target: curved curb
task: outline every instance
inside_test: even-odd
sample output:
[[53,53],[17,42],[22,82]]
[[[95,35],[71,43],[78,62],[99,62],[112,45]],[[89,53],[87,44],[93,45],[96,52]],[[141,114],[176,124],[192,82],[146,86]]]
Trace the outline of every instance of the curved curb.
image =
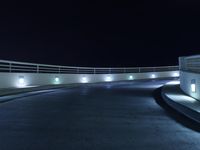
[[[199,125],[200,123],[200,113],[195,110],[188,107],[187,106],[177,102],[176,101],[172,99],[167,96],[168,93],[167,88],[171,88],[172,84],[171,86],[167,85],[164,85],[161,89],[161,95],[166,104],[174,109],[178,112],[182,114],[188,118],[198,123]],[[173,86],[175,86],[174,84]]]

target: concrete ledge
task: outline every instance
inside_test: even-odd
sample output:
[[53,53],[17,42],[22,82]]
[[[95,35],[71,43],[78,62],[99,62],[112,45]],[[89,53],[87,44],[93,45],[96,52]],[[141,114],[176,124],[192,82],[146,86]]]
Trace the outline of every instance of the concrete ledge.
[[180,89],[180,85],[164,85],[161,90],[161,95],[164,101],[171,107],[180,113],[189,118],[193,120],[198,123],[200,123],[200,101],[197,100],[187,95]]
[[172,77],[178,77],[179,75],[179,71],[163,71],[161,72],[156,72],[136,73],[132,73],[104,74],[63,74],[43,73],[0,73],[0,89],[3,88],[18,88],[34,86],[59,85],[62,84],[71,84],[92,83],[107,82],[126,81],[124,80],[129,81],[141,79],[154,79]]

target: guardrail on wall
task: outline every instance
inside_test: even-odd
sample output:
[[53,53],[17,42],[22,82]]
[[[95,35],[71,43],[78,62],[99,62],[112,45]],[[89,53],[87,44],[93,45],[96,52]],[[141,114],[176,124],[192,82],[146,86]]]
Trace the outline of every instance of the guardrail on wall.
[[64,74],[109,74],[128,73],[138,73],[153,72],[172,71],[176,71],[180,68],[177,66],[170,66],[150,67],[144,67],[116,68],[102,68],[82,67],[76,67],[68,66],[48,65],[42,64],[30,63],[18,62],[14,61],[0,60],[0,72],[21,73],[19,72],[28,73],[45,73]]

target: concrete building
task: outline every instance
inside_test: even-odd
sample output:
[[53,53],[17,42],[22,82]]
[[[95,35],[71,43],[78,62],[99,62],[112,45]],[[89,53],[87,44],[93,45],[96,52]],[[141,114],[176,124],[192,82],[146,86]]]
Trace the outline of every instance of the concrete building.
[[179,57],[179,61],[180,77],[180,86],[183,91],[187,94],[196,99],[200,100],[200,55],[193,55],[195,56],[183,57]]

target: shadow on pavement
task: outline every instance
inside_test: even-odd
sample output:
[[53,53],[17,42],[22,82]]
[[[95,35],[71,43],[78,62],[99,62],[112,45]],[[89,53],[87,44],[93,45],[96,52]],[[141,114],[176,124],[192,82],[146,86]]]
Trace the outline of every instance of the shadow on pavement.
[[200,132],[200,125],[198,123],[191,119],[180,113],[176,110],[171,107],[167,104],[166,104],[161,95],[161,89],[163,88],[159,88],[157,89],[153,92],[153,96],[157,104],[161,106],[162,108],[166,110],[168,116],[175,120],[177,122],[181,124],[186,127],[198,132]]

